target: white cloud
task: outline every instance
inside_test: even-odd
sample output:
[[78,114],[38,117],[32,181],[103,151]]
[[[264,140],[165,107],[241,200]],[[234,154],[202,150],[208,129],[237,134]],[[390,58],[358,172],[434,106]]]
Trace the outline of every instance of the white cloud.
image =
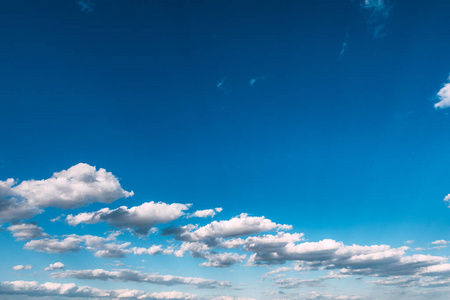
[[64,269],[65,265],[63,263],[59,262],[54,262],[56,263],[51,264],[43,270],[46,271],[51,271]]
[[312,291],[312,292],[304,294],[299,294],[297,299],[310,300],[352,300],[367,299],[356,295],[336,295],[328,293]]
[[218,213],[222,211],[222,208],[220,207],[218,207],[214,209],[199,210],[194,212],[190,217],[201,217],[199,218],[213,217]]
[[32,265],[15,265],[17,266],[13,266],[12,269],[17,271],[18,270],[27,270],[32,269]]
[[289,267],[282,267],[275,269],[264,274],[268,275],[272,275],[284,272],[290,271],[292,269]]
[[172,254],[174,251],[171,249],[163,249],[162,245],[152,245],[152,246],[148,248],[138,247],[133,247],[129,249],[136,255],[140,255],[145,254],[149,255],[164,254],[169,255],[167,254]]
[[22,224],[18,224],[7,227],[7,230],[11,231],[16,240],[24,241],[27,240],[36,239],[48,236],[40,226],[39,228],[36,224],[30,223],[20,223]]
[[449,242],[445,240],[437,240],[433,242],[430,244],[437,245],[447,245]]
[[444,199],[444,201],[449,203],[449,206],[448,206],[450,209],[450,194],[448,194]]
[[229,267],[237,263],[241,263],[246,257],[246,255],[240,255],[236,253],[216,253],[206,252],[203,258],[207,259],[208,261],[200,264],[200,266],[209,267],[224,268]]
[[121,198],[133,196],[133,192],[128,192],[122,189],[117,178],[111,173],[102,168],[98,170],[94,167],[84,163],[80,163],[66,170],[55,172],[51,178],[43,180],[33,180],[23,181],[18,185],[12,188],[14,192],[26,199],[31,206],[43,207],[59,207],[65,209],[73,208],[83,206],[94,202],[109,203]]
[[112,226],[119,228],[133,228],[137,234],[148,234],[149,230],[156,224],[168,223],[177,219],[184,215],[184,211],[189,209],[190,204],[182,204],[178,203],[168,204],[161,202],[156,203],[152,201],[141,204],[142,205],[129,208],[125,206],[122,206],[116,209],[103,208],[96,212],[85,213],[81,213],[77,215],[68,215],[66,218],[67,223],[73,226],[75,226],[81,223],[90,224],[105,222]]
[[431,276],[450,275],[450,264],[437,264],[439,265],[435,265],[427,267],[422,269],[421,272],[422,275]]
[[24,245],[24,249],[50,253],[58,253],[75,252],[84,249],[94,252],[94,256],[108,258],[122,258],[127,254],[132,253],[132,250],[126,248],[130,247],[130,242],[118,244],[114,242],[116,239],[117,234],[113,233],[106,238],[96,236],[88,235],[79,236],[74,234],[70,235],[65,235],[62,239],[54,238],[46,238],[38,240],[31,240]]
[[55,283],[49,282],[41,284],[35,281],[8,281],[4,282],[0,282],[0,294],[7,295],[24,295],[32,297],[69,297],[92,298],[110,298],[118,299],[122,298],[131,299],[185,299],[192,299],[196,297],[196,295],[176,291],[158,292],[150,293],[138,290],[121,289],[111,290],[104,290],[86,286],[78,286],[73,283]]
[[[450,82],[448,82],[449,83],[445,83],[443,87],[441,88],[437,94],[437,99],[438,97],[439,102],[434,104],[434,107],[437,109],[442,109],[450,107]],[[444,201],[450,201],[450,194],[445,197]],[[449,81],[450,81],[450,77],[449,76]]]
[[29,219],[38,214],[42,213],[43,210],[36,207],[27,203],[26,200],[21,198],[13,189],[13,187],[16,183],[14,179],[10,178],[5,181],[0,181],[0,222],[12,222],[19,221],[25,219]]
[[100,269],[90,269],[88,270],[69,270],[60,272],[52,273],[52,278],[73,278],[85,280],[104,280],[134,282],[142,282],[168,286],[179,285],[192,285],[201,288],[208,288],[231,287],[230,282],[192,277],[184,277],[169,275],[150,274],[128,269],[123,269],[111,271]]
[[47,238],[36,240],[32,240],[28,242],[24,245],[24,249],[33,250],[40,252],[55,253],[62,253],[79,251],[81,248],[81,244],[82,240],[77,237],[72,237],[70,236],[60,240],[52,238]]
[[195,226],[190,225],[175,229],[171,232],[166,230],[162,234],[175,234],[178,239],[188,241],[200,241],[213,238],[227,238],[260,233],[261,232],[276,229],[281,230],[292,229],[292,226],[288,225],[277,224],[264,217],[250,217],[245,213],[242,214],[229,220],[223,221],[214,221],[202,227],[195,229]]
[[255,253],[249,258],[249,264],[278,264],[287,261],[297,261],[300,263],[306,263],[308,268],[314,268],[339,269],[342,275],[390,276],[399,275],[411,275],[416,274],[423,268],[443,263],[447,259],[444,257],[425,255],[419,255],[405,256],[404,254],[408,247],[391,248],[387,245],[381,245],[363,246],[357,245],[347,246],[340,242],[328,239],[317,242],[307,242],[298,244],[290,243],[265,249],[264,247],[252,248],[250,247],[246,249]]

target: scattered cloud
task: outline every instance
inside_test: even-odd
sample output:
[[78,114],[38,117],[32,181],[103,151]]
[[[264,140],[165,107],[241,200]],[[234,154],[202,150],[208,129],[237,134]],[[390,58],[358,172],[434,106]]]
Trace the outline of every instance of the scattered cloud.
[[280,264],[289,261],[296,261],[308,264],[311,269],[325,268],[326,269],[339,269],[340,274],[345,275],[388,276],[413,275],[418,273],[423,268],[440,264],[447,260],[445,257],[426,255],[420,255],[404,256],[409,247],[391,248],[387,245],[383,245],[361,246],[357,245],[347,246],[340,242],[328,239],[317,242],[307,242],[298,244],[290,243],[266,249],[262,247],[256,249],[248,248],[246,249],[255,253],[249,259],[249,264]]
[[55,283],[49,282],[41,284],[35,281],[7,281],[5,282],[0,282],[0,295],[23,295],[33,297],[70,297],[91,298],[138,299],[192,299],[196,297],[196,295],[176,291],[160,292],[156,292],[150,293],[138,290],[123,289],[109,290],[104,290],[95,288],[88,286],[78,286],[73,283]]
[[257,83],[257,82],[262,81],[266,78],[263,76],[259,76],[261,77],[256,77],[249,80],[249,86],[252,87]]
[[386,36],[386,21],[390,14],[392,6],[389,0],[362,0],[361,7],[363,11],[367,14],[367,22],[369,26],[373,31],[374,38],[380,38]]
[[226,84],[226,77],[222,77],[218,83],[216,85],[217,88],[221,90],[226,94],[230,94],[231,90],[230,90],[225,86]]
[[236,253],[216,253],[206,252],[203,258],[208,260],[208,261],[200,264],[200,266],[208,267],[223,268],[230,267],[235,264],[240,263],[246,258],[246,255],[240,255]]
[[176,228],[171,228],[163,230],[163,235],[168,235],[172,234],[176,236],[177,239],[185,241],[200,241],[215,238],[228,238],[254,234],[275,229],[280,230],[288,230],[292,229],[292,226],[288,225],[277,224],[264,217],[250,217],[247,213],[243,213],[238,216],[226,221],[214,221],[207,225],[197,228],[194,224]]
[[[442,109],[450,107],[450,78],[449,76],[448,82],[444,84],[444,85],[439,91],[436,96],[439,101],[440,102],[435,103],[434,106],[437,109]],[[450,203],[450,194],[444,198],[444,202],[445,201]]]
[[190,204],[182,204],[178,203],[168,204],[161,202],[156,203],[152,201],[141,204],[142,205],[129,208],[125,206],[122,206],[116,209],[103,208],[96,212],[82,213],[74,216],[70,214],[66,218],[66,222],[71,225],[75,226],[81,223],[89,224],[93,224],[105,222],[114,227],[119,228],[131,228],[138,234],[147,235],[152,227],[156,224],[168,223],[177,219],[184,215],[184,211],[189,209]]
[[277,274],[284,272],[290,271],[292,269],[289,267],[282,267],[275,269],[264,274],[268,275],[272,275]]
[[78,3],[79,6],[82,11],[90,13],[91,12],[93,12],[95,4],[91,1],[87,0],[79,0]]
[[94,269],[90,270],[68,270],[60,272],[52,273],[52,278],[73,278],[85,280],[93,280],[91,279],[101,280],[133,282],[143,282],[166,286],[181,285],[192,285],[201,288],[210,288],[210,289],[222,287],[231,287],[231,283],[226,281],[220,281],[200,278],[192,277],[184,277],[169,275],[150,274],[128,269],[123,269],[111,271],[100,269]]
[[7,227],[7,230],[11,231],[16,240],[21,241],[36,239],[42,238],[48,236],[40,226],[39,228],[36,224],[32,223],[20,223],[22,224],[18,224]]
[[344,54],[347,49],[348,45],[348,44],[345,40],[342,45],[341,52],[340,50],[339,56],[339,60],[342,60]]
[[132,253],[132,250],[127,248],[132,244],[128,242],[119,244],[115,243],[116,235],[111,234],[106,238],[89,235],[78,236],[80,235],[70,234],[72,235],[66,235],[61,239],[55,237],[29,241],[24,245],[24,249],[50,253],[59,253],[76,252],[85,249],[94,252],[95,257],[112,258],[122,258],[127,254]]
[[15,265],[17,266],[13,266],[12,269],[16,271],[21,270],[28,270],[33,268],[32,265]]
[[437,245],[446,245],[450,243],[449,241],[443,240],[437,240],[433,242],[430,244]]
[[169,254],[173,254],[174,251],[170,248],[166,249],[163,249],[162,245],[152,245],[152,246],[148,248],[138,247],[133,247],[129,249],[132,250],[135,255],[140,255],[145,254],[149,255],[164,254],[168,255]]
[[80,163],[66,170],[55,172],[51,178],[43,180],[33,180],[23,181],[13,188],[14,192],[26,199],[29,204],[42,208],[49,207],[57,207],[67,209],[83,206],[95,202],[110,203],[121,198],[126,198],[134,195],[133,191],[129,192],[122,189],[117,178],[111,173],[102,168],[98,170],[93,166],[84,163]]
[[43,210],[36,207],[28,204],[26,200],[20,197],[13,189],[13,187],[16,183],[15,179],[10,178],[5,181],[0,181],[0,222],[15,222],[23,220],[32,218],[34,216],[43,212]]
[[51,264],[43,270],[46,271],[51,271],[64,269],[65,265],[63,263],[59,262],[54,262],[56,263]]
[[214,209],[198,210],[194,212],[194,213],[189,216],[191,217],[201,217],[199,218],[213,217],[218,213],[220,213],[223,209],[220,207],[218,207]]

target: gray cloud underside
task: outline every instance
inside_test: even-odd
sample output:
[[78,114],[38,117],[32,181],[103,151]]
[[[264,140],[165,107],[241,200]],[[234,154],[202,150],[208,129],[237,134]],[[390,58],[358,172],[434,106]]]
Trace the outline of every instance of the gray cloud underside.
[[66,222],[70,225],[75,226],[82,223],[87,224],[93,224],[105,222],[112,226],[119,228],[132,228],[136,233],[146,235],[154,225],[159,224],[167,223],[178,219],[185,214],[184,211],[189,209],[190,204],[182,204],[178,203],[168,204],[161,202],[156,203],[152,201],[138,206],[130,207],[122,206],[116,209],[103,208],[95,212],[83,213],[76,215],[68,215],[66,218]]
[[101,269],[93,269],[89,270],[69,270],[61,272],[52,273],[52,278],[73,278],[87,280],[85,279],[109,280],[114,281],[137,282],[142,282],[168,286],[179,285],[192,285],[201,288],[208,288],[231,287],[231,283],[227,282],[193,277],[184,277],[168,275],[164,275],[150,274],[128,269],[109,271]]
[[109,290],[104,290],[95,288],[88,286],[78,286],[73,283],[64,283],[66,284],[48,282],[40,285],[37,281],[7,281],[5,282],[0,282],[0,295],[22,295],[32,297],[69,297],[92,298],[109,298],[144,299],[192,299],[196,297],[196,295],[174,291],[166,292],[158,292],[150,293],[138,290],[123,289]]

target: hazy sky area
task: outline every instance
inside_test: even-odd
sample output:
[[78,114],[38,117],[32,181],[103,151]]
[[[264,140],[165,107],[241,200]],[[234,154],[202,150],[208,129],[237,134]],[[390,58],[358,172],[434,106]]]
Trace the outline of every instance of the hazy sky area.
[[0,299],[195,299],[199,300],[292,299],[447,299],[450,292],[450,18],[450,1],[440,0],[269,0],[0,0],[0,274]]

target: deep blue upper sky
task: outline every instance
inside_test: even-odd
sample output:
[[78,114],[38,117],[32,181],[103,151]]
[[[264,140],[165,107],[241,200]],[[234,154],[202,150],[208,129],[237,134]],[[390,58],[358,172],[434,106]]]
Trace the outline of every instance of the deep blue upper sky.
[[[391,1],[388,16],[383,17],[351,0],[257,1],[166,1],[124,1],[96,0],[92,12],[82,11],[76,1],[2,1],[0,12],[0,170],[1,178],[41,179],[81,162],[104,168],[118,176],[124,189],[135,191],[135,196],[116,205],[138,205],[145,201],[193,203],[197,209],[221,206],[227,218],[246,211],[288,224],[317,240],[326,236],[349,243],[390,243],[398,246],[409,239],[427,242],[437,239],[449,239],[450,213],[441,199],[450,192],[448,177],[450,162],[449,116],[446,111],[434,109],[436,94],[448,78],[450,67],[449,19],[450,1]],[[375,32],[377,25],[384,31],[379,36]]]
[[[236,212],[252,207],[254,213],[265,214],[272,209],[273,201],[290,210],[273,211],[302,227],[328,226],[308,224],[313,220],[336,223],[332,226],[353,226],[369,220],[376,223],[428,221],[430,207],[438,207],[442,224],[450,225],[450,219],[439,200],[448,188],[446,176],[450,142],[447,136],[448,117],[441,111],[434,111],[432,98],[447,77],[450,63],[447,31],[449,3],[420,1],[395,3],[388,19],[384,20],[387,35],[378,39],[373,37],[369,14],[350,1],[191,1],[96,1],[94,12],[80,12],[75,1],[4,1],[1,13],[0,82],[2,142],[2,173],[17,178],[44,178],[54,171],[82,161],[119,173],[125,184],[144,196],[167,201],[195,201],[200,206],[216,201]],[[348,45],[343,56],[338,58],[344,41]],[[248,84],[251,78],[259,78],[252,87]],[[215,86],[224,79],[224,90]]]

